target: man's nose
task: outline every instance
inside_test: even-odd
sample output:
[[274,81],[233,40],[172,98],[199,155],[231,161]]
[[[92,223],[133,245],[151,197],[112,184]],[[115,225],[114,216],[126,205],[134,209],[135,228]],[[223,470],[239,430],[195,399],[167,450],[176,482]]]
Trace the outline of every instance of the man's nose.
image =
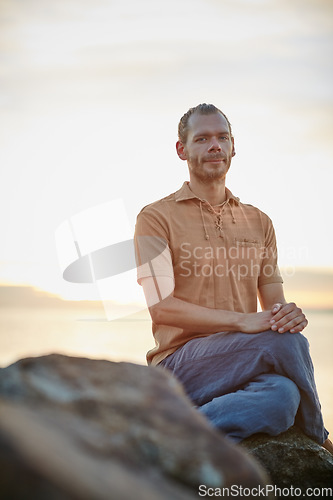
[[217,138],[213,137],[210,142],[209,147],[209,151],[221,151],[221,146]]

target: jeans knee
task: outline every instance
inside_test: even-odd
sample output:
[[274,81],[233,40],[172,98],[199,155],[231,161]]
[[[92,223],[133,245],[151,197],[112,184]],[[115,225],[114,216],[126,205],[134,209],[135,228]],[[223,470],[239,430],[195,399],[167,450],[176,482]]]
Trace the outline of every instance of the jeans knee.
[[300,395],[299,390],[296,384],[291,380],[285,377],[281,376],[279,377],[278,386],[277,396],[279,399],[280,404],[282,400],[284,406],[293,407],[298,408],[300,401]]
[[300,403],[300,396],[299,389],[293,381],[285,377],[277,375],[276,378],[272,382],[274,385],[274,401],[270,401],[272,416],[280,428],[280,432],[286,430],[294,424],[295,417]]
[[290,356],[297,357],[301,356],[307,358],[309,355],[309,345],[308,341],[305,336],[300,333],[290,333],[289,331],[281,334],[274,332],[270,332],[268,348],[276,357],[289,358]]
[[291,333],[288,331],[289,332],[285,332],[285,334],[279,334],[283,336],[286,335],[286,341],[290,346],[290,344],[294,346],[298,349],[301,348],[302,350],[306,349],[307,350],[309,346],[309,344],[307,338],[301,333]]

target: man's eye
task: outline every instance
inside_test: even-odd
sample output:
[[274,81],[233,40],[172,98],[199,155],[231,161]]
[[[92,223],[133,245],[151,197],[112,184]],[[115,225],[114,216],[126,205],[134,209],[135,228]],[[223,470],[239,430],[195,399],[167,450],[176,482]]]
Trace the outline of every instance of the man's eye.
[[228,140],[228,136],[221,136],[220,139],[224,140]]
[[206,140],[206,138],[204,137],[199,137],[198,139],[197,137],[197,142],[201,142]]

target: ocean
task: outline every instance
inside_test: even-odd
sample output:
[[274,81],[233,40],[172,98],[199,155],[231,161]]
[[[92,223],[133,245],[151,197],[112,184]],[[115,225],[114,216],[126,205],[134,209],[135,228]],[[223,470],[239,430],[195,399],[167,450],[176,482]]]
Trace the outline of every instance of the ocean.
[[[102,308],[70,308],[42,307],[17,307],[12,306],[0,308],[0,366],[4,367],[19,359],[31,356],[38,356],[55,352],[69,355],[111,360],[132,362],[140,364],[146,364],[145,356],[147,351],[154,346],[151,330],[151,324],[149,314],[147,310],[124,318],[112,321],[107,321]],[[333,337],[333,311],[304,310],[310,323],[304,332],[310,343],[310,347],[315,370],[315,376],[326,428],[333,431],[333,368],[332,359]]]

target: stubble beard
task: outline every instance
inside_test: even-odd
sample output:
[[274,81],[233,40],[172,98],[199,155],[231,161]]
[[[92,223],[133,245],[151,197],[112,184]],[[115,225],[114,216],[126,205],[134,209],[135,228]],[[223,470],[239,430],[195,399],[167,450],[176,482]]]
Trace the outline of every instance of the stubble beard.
[[218,182],[218,181],[222,182],[225,178],[228,171],[230,167],[231,162],[231,158],[226,158],[224,162],[223,166],[213,169],[207,170],[203,167],[202,163],[200,164],[197,159],[193,159],[189,158],[190,171],[199,181],[205,184],[209,184],[213,182]]

